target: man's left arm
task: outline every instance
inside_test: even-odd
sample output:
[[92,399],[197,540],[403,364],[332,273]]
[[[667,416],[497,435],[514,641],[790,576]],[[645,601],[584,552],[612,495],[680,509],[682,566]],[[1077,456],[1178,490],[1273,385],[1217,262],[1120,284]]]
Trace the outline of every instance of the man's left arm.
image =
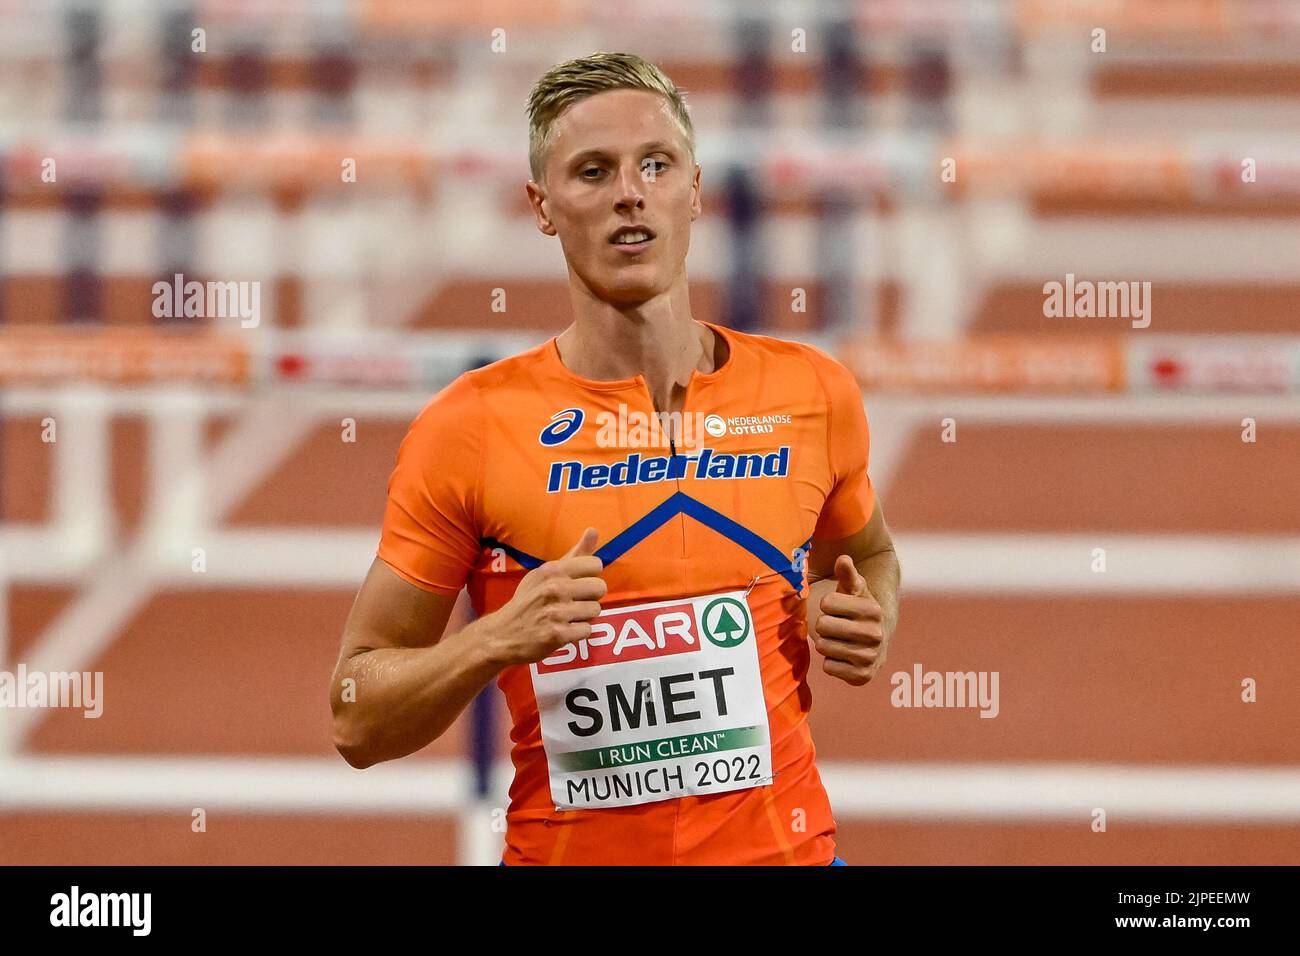
[[808,633],[817,651],[824,656],[824,671],[857,687],[872,680],[883,664],[898,620],[898,594],[900,583],[900,567],[880,505],[876,499],[870,521],[858,532],[840,540],[814,540],[806,561],[810,585],[807,606]]

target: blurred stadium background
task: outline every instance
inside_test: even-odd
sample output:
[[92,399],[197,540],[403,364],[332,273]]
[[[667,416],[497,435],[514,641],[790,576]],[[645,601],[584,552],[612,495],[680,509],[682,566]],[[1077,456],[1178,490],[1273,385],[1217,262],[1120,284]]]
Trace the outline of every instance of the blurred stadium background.
[[[872,424],[872,468],[905,567],[902,624],[880,683],[856,690],[814,671],[814,733],[849,863],[1298,863],[1300,848],[1300,4],[1283,0],[974,0],[970,2],[399,2],[46,2],[0,0],[0,670],[103,671],[105,713],[0,708],[0,863],[495,863],[508,774],[506,729],[494,686],[448,735],[417,756],[357,773],[332,750],[327,689],[344,619],[376,545],[388,474],[407,424],[430,395],[460,371],[538,342],[570,322],[562,255],[527,215],[525,93],[553,62],[601,49],[639,51],[688,91],[700,142],[706,205],[688,265],[696,317],[821,344],[859,374]],[[889,673],[925,669],[1000,673],[1000,715],[890,707]],[[1043,284],[1065,278],[1152,283],[1152,320],[1044,317]],[[185,280],[259,283],[260,317],[155,318],[153,284]]]

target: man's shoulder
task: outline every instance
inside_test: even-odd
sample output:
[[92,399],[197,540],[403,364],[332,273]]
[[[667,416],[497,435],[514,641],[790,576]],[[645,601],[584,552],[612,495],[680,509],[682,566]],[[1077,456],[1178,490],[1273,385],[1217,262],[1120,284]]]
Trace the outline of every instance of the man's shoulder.
[[491,361],[482,360],[480,364],[462,371],[436,391],[428,400],[421,413],[423,415],[431,410],[452,406],[463,410],[465,406],[477,404],[505,385],[518,385],[532,380],[533,376],[529,372],[530,368],[536,365],[544,348],[544,344]]
[[543,344],[462,372],[428,399],[413,419],[407,433],[406,442],[425,448],[446,448],[449,443],[475,457],[482,449],[488,427],[507,427],[530,408],[544,374],[545,350],[550,343]]
[[529,349],[489,362],[461,373],[430,397],[420,414],[421,418],[443,411],[459,415],[466,414],[482,402],[501,398],[505,390],[516,392],[533,387],[536,380],[535,371],[544,357],[544,349],[548,347],[548,342]]
[[743,352],[758,358],[761,362],[774,366],[788,385],[795,387],[815,381],[823,391],[838,392],[848,385],[856,386],[856,380],[845,366],[817,344],[728,329],[727,333]]
[[532,384],[536,379],[536,374],[547,358],[547,351],[551,346],[550,339],[531,348],[515,353],[466,371],[455,380],[469,385],[481,392],[488,392],[507,387],[515,389]]

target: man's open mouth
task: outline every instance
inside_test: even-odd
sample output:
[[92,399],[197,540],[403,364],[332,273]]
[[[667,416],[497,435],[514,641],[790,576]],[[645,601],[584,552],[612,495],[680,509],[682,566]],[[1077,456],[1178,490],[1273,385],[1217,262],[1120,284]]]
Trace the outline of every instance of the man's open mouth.
[[619,229],[610,238],[610,243],[618,246],[631,248],[641,246],[655,238],[655,233],[644,226],[632,226]]

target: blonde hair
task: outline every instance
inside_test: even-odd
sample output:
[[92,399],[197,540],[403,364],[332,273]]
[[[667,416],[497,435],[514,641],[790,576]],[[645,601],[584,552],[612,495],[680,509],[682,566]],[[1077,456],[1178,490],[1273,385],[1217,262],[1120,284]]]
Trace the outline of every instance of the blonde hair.
[[570,60],[552,67],[535,84],[528,98],[527,110],[529,118],[529,161],[532,178],[540,183],[544,166],[544,158],[554,124],[561,114],[577,101],[594,94],[617,89],[641,89],[659,94],[667,99],[687,141],[693,164],[695,160],[695,133],[681,90],[655,65],[635,54],[598,52],[587,56]]

